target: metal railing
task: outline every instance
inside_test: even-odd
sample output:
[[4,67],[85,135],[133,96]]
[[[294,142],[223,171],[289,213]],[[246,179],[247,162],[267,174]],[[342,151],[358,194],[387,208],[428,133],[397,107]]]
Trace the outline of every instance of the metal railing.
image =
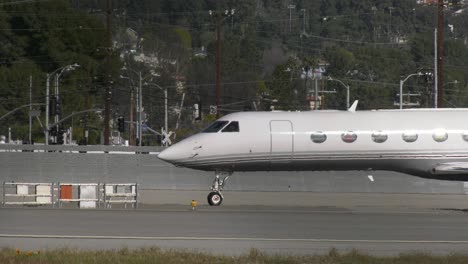
[[78,202],[79,208],[94,208],[99,207],[100,201],[100,183],[58,183],[59,189],[59,195],[57,201],[60,208],[64,202]]
[[116,184],[104,184],[104,204],[106,208],[111,208],[112,204],[118,203],[119,204],[124,204],[125,209],[127,206],[127,204],[131,204],[132,208],[137,208],[138,202],[137,198],[138,196],[138,189],[137,184],[133,183],[118,183]]
[[9,182],[3,182],[3,200],[2,202],[3,206],[8,205],[54,205],[54,183],[31,183]]
[[3,182],[2,189],[2,206],[11,205],[33,206],[46,205],[50,205],[54,207],[57,205],[60,209],[65,204],[76,203],[77,207],[86,209],[103,207],[106,208],[112,208],[112,204],[122,204],[126,209],[128,204],[135,209],[138,207],[138,183],[56,183],[35,183],[13,182]]

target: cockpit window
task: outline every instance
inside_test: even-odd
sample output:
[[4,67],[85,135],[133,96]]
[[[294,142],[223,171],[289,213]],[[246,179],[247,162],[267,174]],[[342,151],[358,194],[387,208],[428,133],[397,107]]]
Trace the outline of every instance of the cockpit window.
[[233,121],[223,129],[222,132],[239,132],[239,125],[238,121]]
[[229,121],[216,121],[207,128],[201,132],[205,133],[215,133],[221,130],[228,122]]

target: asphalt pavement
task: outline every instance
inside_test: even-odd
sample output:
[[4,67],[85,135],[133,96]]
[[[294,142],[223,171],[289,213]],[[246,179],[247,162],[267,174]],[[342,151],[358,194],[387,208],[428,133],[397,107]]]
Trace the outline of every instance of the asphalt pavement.
[[168,205],[147,209],[95,209],[91,210],[75,209],[15,208],[0,208],[0,247],[20,248],[24,250],[41,250],[57,248],[106,249],[156,247],[206,252],[215,254],[232,255],[246,253],[253,247],[270,254],[317,254],[325,253],[333,247],[341,251],[357,250],[374,255],[394,255],[407,252],[423,252],[435,254],[464,253],[468,251],[468,214],[461,210],[398,208],[387,209],[375,208],[307,207],[287,206],[231,206],[217,207],[199,206],[194,212],[189,206],[175,205]]

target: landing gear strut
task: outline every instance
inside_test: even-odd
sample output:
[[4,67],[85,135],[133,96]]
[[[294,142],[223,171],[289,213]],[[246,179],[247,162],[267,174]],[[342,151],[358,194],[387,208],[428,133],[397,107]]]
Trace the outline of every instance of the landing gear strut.
[[212,192],[210,192],[207,198],[209,205],[214,206],[220,206],[223,200],[223,196],[221,193],[222,190],[225,185],[226,182],[232,174],[232,172],[222,172],[216,171],[214,180],[211,187]]

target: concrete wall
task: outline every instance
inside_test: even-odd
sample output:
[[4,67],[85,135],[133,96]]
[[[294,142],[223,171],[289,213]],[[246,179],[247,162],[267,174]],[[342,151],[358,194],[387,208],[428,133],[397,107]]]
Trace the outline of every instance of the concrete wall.
[[[188,190],[208,190],[214,177],[214,173],[177,168],[158,159],[156,154],[160,149],[156,148],[88,147],[68,147],[52,146],[34,147],[35,151],[47,149],[56,152],[23,152],[27,147],[21,148],[3,145],[0,149],[0,181],[31,182],[71,182],[75,183],[92,182],[137,182],[141,189]],[[464,184],[460,182],[452,182],[423,179],[399,173],[378,171],[372,172],[359,171],[345,172],[271,172],[235,173],[229,180],[225,189],[236,191],[292,191],[327,192],[416,193],[431,193],[460,194],[464,193]],[[151,154],[135,154],[135,150],[145,151]],[[371,182],[367,177],[371,173],[376,181]],[[88,153],[77,153],[84,150]]]

